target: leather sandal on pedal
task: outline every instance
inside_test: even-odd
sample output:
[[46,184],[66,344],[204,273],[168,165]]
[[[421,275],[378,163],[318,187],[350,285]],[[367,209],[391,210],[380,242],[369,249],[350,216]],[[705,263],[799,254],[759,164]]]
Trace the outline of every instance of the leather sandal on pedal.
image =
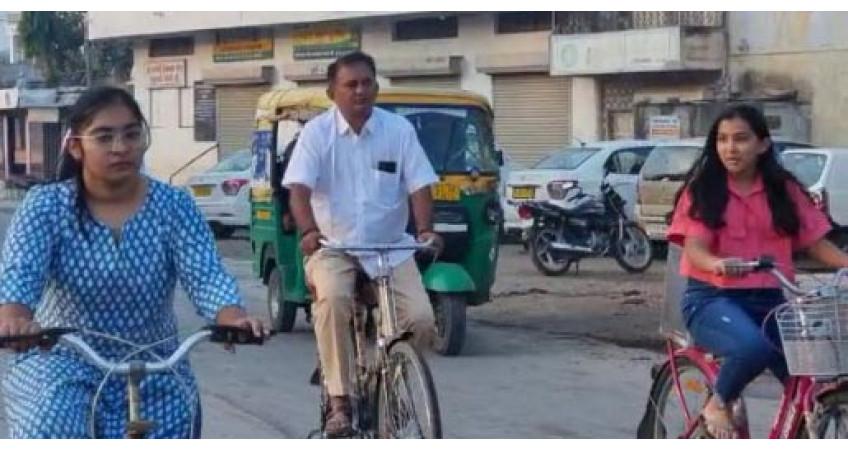
[[325,434],[327,438],[343,438],[350,437],[353,433],[351,421],[351,410],[348,397],[344,396],[338,397],[334,396],[330,398],[330,408],[325,425]]
[[700,414],[698,420],[701,428],[707,437],[713,439],[735,439],[737,436],[737,430],[733,421],[726,413],[720,412],[707,413],[705,408]]

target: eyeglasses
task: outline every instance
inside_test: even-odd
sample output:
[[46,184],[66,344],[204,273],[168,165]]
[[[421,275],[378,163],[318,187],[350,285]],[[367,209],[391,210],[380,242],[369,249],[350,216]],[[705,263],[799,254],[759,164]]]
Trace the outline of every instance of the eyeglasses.
[[84,139],[91,141],[93,147],[103,151],[120,152],[119,143],[123,142],[127,150],[146,150],[149,144],[149,130],[145,127],[134,126],[134,127],[123,129],[101,129],[91,134],[79,135],[72,135],[71,138]]

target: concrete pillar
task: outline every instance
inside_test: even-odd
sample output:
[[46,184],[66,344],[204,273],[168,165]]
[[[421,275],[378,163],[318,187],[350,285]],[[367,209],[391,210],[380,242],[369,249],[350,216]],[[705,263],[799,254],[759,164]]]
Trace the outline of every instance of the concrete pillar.
[[600,117],[601,105],[600,84],[595,78],[589,77],[572,77],[572,86],[571,115],[572,130],[571,135],[574,143],[587,142],[600,139],[601,134],[600,125],[601,121]]

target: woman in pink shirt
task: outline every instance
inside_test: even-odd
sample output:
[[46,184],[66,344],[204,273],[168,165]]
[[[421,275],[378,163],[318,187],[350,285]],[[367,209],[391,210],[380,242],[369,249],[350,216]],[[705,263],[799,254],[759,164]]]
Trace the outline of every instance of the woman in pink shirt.
[[785,360],[779,350],[780,340],[773,318],[765,325],[766,337],[760,330],[770,311],[785,300],[778,281],[768,273],[753,273],[739,267],[738,262],[766,255],[774,257],[779,268],[788,278],[793,279],[792,253],[804,249],[815,259],[831,267],[848,267],[848,256],[824,238],[831,225],[826,215],[816,208],[801,184],[779,162],[763,115],[752,106],[738,105],[725,110],[715,121],[708,135],[704,151],[687,175],[685,184],[679,193],[667,239],[684,247],[679,272],[689,280],[682,302],[683,319],[695,343],[724,358],[713,395],[702,412],[707,431],[717,438],[733,438],[734,423],[728,405],[740,397],[743,388],[767,367],[783,382],[788,376]]

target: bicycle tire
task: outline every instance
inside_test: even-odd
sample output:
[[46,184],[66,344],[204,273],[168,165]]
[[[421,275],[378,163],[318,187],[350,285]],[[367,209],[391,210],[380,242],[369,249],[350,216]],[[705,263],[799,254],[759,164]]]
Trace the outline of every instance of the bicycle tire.
[[[848,388],[844,387],[829,393],[821,397],[815,410],[814,425],[815,438],[822,439],[844,439],[848,438]],[[802,428],[803,434],[806,435],[806,429]]]
[[[667,363],[657,375],[651,388],[645,414],[638,428],[637,437],[655,439],[682,438],[697,438],[704,437],[697,428],[692,429],[692,422],[687,422],[675,388],[672,366]],[[693,362],[688,357],[675,357],[675,364],[686,404],[686,408],[694,422],[699,416],[702,408],[713,391],[713,387],[705,373]],[[670,417],[671,411],[677,411],[676,417]],[[676,409],[668,407],[676,405]]]
[[[419,353],[406,341],[396,341],[389,349],[386,365],[378,387],[378,438],[409,438],[438,439],[442,438],[441,417],[435,387],[429,367]],[[408,403],[413,403],[411,412],[415,417],[410,417]],[[409,422],[409,418],[415,418],[414,424]],[[417,390],[418,395],[414,395],[413,390]],[[406,419],[404,423],[399,423],[402,419]]]

